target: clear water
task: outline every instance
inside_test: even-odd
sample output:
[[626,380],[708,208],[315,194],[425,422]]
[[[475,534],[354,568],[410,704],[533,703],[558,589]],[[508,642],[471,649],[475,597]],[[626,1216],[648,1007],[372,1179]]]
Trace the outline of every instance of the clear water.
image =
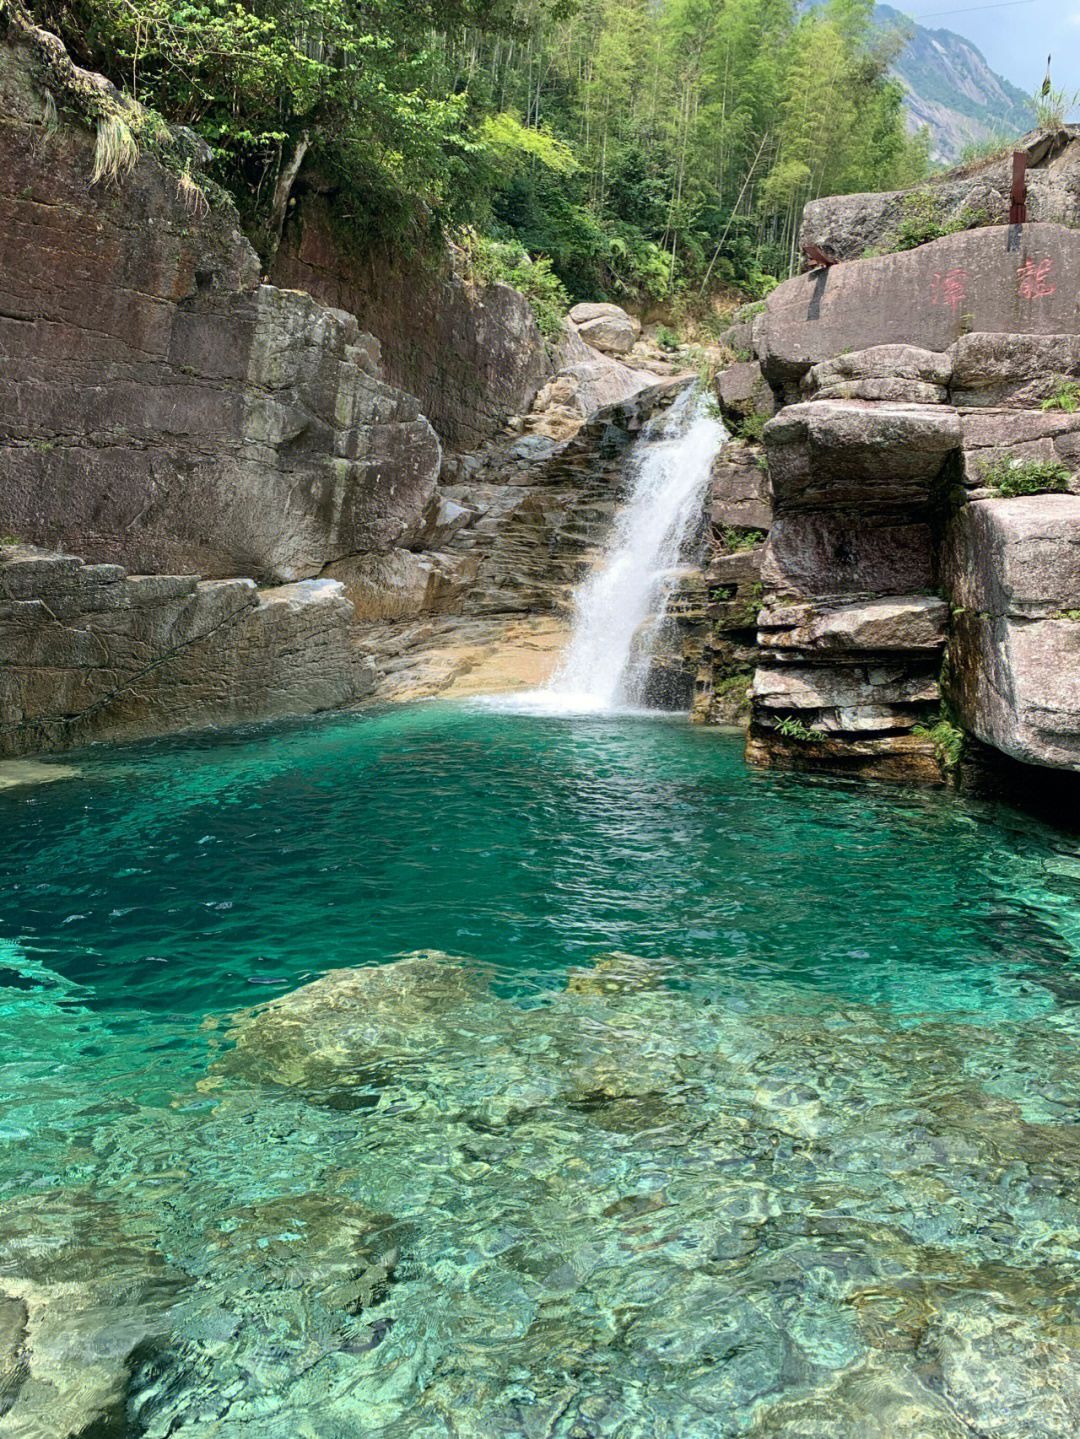
[[[1074,1435],[1080,1428],[1080,867],[1075,842],[1018,815],[940,795],[747,771],[738,738],[671,720],[542,718],[436,706],[82,753],[80,778],[0,793],[0,1297],[0,1434],[70,1432],[93,1416],[101,1434],[274,1439],[301,1436],[786,1436],[790,1439]],[[13,1298],[30,1312],[30,1370],[5,1360],[3,1320]]]
[[712,464],[727,437],[724,425],[711,411],[709,397],[695,389],[687,389],[668,410],[652,420],[635,446],[630,462],[627,501],[617,516],[601,562],[576,591],[571,639],[555,675],[545,690],[517,707],[552,712],[602,713],[641,703],[649,669],[649,658],[660,630],[685,540],[699,522]]

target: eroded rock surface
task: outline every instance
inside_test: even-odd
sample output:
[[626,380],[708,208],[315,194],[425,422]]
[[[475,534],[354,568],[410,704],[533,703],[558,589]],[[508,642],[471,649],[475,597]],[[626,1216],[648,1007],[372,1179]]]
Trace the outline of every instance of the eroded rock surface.
[[20,259],[0,269],[0,533],[141,571],[191,571],[211,578],[239,574],[289,581],[316,576],[332,559],[407,542],[433,492],[439,467],[440,445],[414,397],[383,383],[376,345],[344,311],[327,309],[306,295],[260,284],[257,261],[224,201],[199,214],[184,204],[176,178],[147,154],[117,185],[93,184],[94,134],[68,115],[49,132],[43,80],[29,49],[17,43],[0,50],[0,252]]
[[348,311],[380,339],[382,364],[388,381],[414,396],[447,448],[470,450],[496,434],[508,417],[528,411],[536,395],[552,374],[552,365],[526,299],[508,285],[484,285],[471,278],[463,258],[450,248],[442,252],[434,246],[408,257],[400,248],[354,256],[335,239],[322,197],[302,193],[287,226],[270,275],[278,286],[304,289],[325,304]]
[[815,270],[784,282],[769,298],[767,309],[754,322],[754,344],[767,379],[795,399],[800,380],[813,366],[842,355],[843,351],[898,344],[943,353],[964,334],[979,332],[1050,336],[1076,333],[1080,326],[1075,298],[1080,280],[1080,231],[1049,222],[1024,225],[1018,248],[1009,249],[1010,227],[995,226],[946,236],[913,250]]
[[339,584],[330,580],[306,581],[262,591],[249,579],[202,581],[195,575],[128,576],[119,565],[86,565],[81,559],[5,545],[0,554],[0,756],[64,748],[102,738],[131,738],[193,727],[310,712],[339,705],[362,695],[372,682],[351,643],[352,608]]
[[1005,500],[979,499],[962,508],[950,521],[946,562],[950,589],[961,606],[954,623],[950,692],[963,723],[980,739],[1015,758],[1032,763],[1080,768],[1080,496],[1040,495]]

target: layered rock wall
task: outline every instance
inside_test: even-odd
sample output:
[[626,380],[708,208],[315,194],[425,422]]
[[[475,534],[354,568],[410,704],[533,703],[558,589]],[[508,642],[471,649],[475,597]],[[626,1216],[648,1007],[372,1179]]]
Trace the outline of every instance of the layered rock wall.
[[243,573],[280,581],[311,577],[345,554],[388,549],[417,531],[437,478],[441,448],[417,400],[381,380],[377,344],[347,315],[294,292],[260,284],[257,262],[228,205],[192,191],[147,153],[125,177],[94,182],[95,138],[89,127],[69,113],[51,127],[38,55],[18,43],[0,47],[0,427],[0,532],[143,571],[192,570],[209,577]]
[[1080,579],[1072,552],[1080,548],[1080,500],[1071,493],[1018,494],[1001,475],[1021,477],[1019,488],[1080,491],[1080,419],[1071,400],[1080,370],[1080,234],[1059,225],[970,230],[900,254],[821,269],[780,286],[755,324],[754,341],[763,373],[787,404],[763,429],[775,515],[761,567],[764,608],[760,617],[749,754],[756,763],[855,771],[879,777],[933,779],[948,758],[935,738],[941,697],[967,731],[1002,753],[1027,763],[1080,770]]
[[100,739],[129,739],[211,724],[226,724],[317,711],[356,700],[371,687],[371,674],[356,657],[351,637],[352,608],[339,584],[329,580],[305,581],[261,591],[248,579],[203,581],[192,575],[130,575],[114,564],[94,564],[25,547],[4,545],[0,557],[0,757],[62,749]]

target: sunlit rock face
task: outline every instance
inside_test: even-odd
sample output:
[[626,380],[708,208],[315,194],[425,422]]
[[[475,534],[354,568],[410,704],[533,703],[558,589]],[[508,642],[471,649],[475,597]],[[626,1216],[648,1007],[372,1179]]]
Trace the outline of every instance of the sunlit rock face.
[[800,380],[812,366],[851,351],[898,344],[942,353],[963,336],[975,333],[1052,336],[1076,334],[1079,325],[1074,300],[1080,280],[1080,231],[1051,223],[1025,224],[1017,247],[1010,248],[1010,227],[1000,225],[957,233],[907,251],[809,271],[783,283],[770,295],[767,309],[754,321],[754,346],[767,379],[790,399],[795,398]]
[[435,489],[441,448],[416,399],[382,382],[377,345],[346,312],[329,309],[303,294],[260,284],[257,260],[226,203],[186,205],[175,177],[147,155],[116,184],[92,183],[94,134],[68,117],[47,136],[43,81],[29,50],[17,44],[0,52],[0,130],[5,161],[0,177],[0,252],[19,259],[0,268],[0,412],[0,532],[143,572],[194,571],[211,578],[242,573],[286,582],[314,576],[334,558],[409,542]]
[[[814,269],[777,288],[754,323],[753,342],[760,368],[785,406],[763,427],[774,516],[761,568],[763,611],[749,755],[756,763],[874,773],[877,777],[933,779],[935,756],[924,735],[938,716],[929,674],[949,645],[940,691],[968,732],[1015,760],[1080,770],[1080,666],[1071,614],[1080,614],[1080,586],[1071,557],[1080,540],[1080,520],[1072,494],[1080,490],[1080,421],[1072,396],[1080,379],[1080,320],[1075,312],[1080,235],[1057,224],[965,230],[907,251]],[[857,646],[852,630],[841,670],[834,645],[821,644],[821,626],[872,601],[912,612],[937,597],[936,659],[917,643],[900,663],[898,644]],[[1048,494],[1010,496],[994,486],[1002,467],[1035,467]],[[811,627],[783,612],[811,606]],[[856,213],[865,197],[851,197],[836,213]],[[783,679],[788,664],[799,669],[798,682]],[[844,705],[825,706],[826,695],[843,695]],[[860,695],[851,664],[866,678]],[[820,205],[808,214],[811,230],[820,218]]]

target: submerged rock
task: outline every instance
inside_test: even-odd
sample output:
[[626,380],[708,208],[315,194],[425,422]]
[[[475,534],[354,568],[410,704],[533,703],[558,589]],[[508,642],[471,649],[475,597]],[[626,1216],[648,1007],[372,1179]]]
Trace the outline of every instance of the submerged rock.
[[426,1037],[446,1029],[449,1013],[467,999],[476,997],[477,987],[465,961],[434,951],[421,951],[379,967],[332,971],[310,984],[274,1000],[263,1008],[239,1013],[224,1038],[230,1045],[211,1066],[212,1084],[226,1077],[256,1083],[299,1087],[342,1104],[350,1091],[356,1091],[356,1103],[364,1104],[363,1094],[382,1083],[406,1054],[423,1050]]
[[39,1194],[30,1199],[5,1201],[0,1211],[0,1435],[21,1439],[122,1434],[133,1365],[139,1352],[169,1334],[173,1309],[183,1290],[183,1276],[167,1265],[154,1243],[124,1224],[118,1212],[109,1205],[77,1195]]

